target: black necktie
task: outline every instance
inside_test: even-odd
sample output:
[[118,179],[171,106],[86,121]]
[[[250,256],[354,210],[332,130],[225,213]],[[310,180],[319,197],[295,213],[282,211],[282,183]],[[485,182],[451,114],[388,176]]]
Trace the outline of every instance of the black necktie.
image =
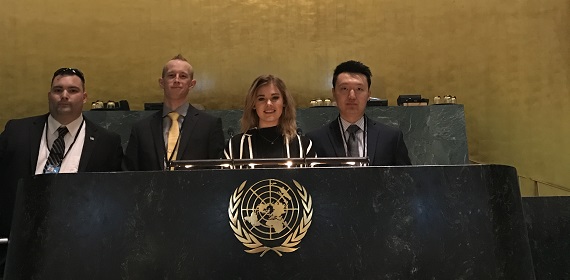
[[65,127],[61,127],[57,129],[58,133],[58,138],[54,141],[50,150],[49,155],[44,168],[43,173],[59,173],[59,168],[63,160],[65,148],[64,136],[68,133],[68,129]]
[[359,157],[358,140],[357,142],[356,134],[360,129],[357,125],[353,124],[346,129],[349,133],[349,135],[347,143],[348,156],[351,157]]

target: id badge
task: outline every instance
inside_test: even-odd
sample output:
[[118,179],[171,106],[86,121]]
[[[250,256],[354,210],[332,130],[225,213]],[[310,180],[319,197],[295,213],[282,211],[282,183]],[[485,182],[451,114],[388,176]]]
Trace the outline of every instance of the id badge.
[[60,166],[55,166],[51,164],[48,164],[46,167],[45,174],[55,174],[59,173],[60,170]]

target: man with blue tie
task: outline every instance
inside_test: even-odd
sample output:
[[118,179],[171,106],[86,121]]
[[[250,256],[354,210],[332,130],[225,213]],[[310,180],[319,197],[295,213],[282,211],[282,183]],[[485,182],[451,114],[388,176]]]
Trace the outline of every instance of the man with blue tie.
[[[53,75],[50,90],[47,95],[49,106],[49,114],[8,121],[0,137],[0,238],[8,237],[12,216],[18,179],[30,177],[35,174],[120,171],[123,153],[119,135],[108,131],[83,117],[82,110],[87,98],[87,93],[85,89],[85,77],[80,70],[72,68],[60,68]],[[0,275],[2,275],[6,251],[6,245],[0,245]]]
[[349,60],[340,64],[334,69],[332,94],[339,111],[339,116],[330,123],[306,134],[312,141],[318,157],[368,157],[371,165],[378,166],[401,165],[411,165],[406,145],[403,139],[403,133],[398,129],[380,123],[368,118],[365,114],[366,105],[370,97],[371,73],[369,67],[358,61]]

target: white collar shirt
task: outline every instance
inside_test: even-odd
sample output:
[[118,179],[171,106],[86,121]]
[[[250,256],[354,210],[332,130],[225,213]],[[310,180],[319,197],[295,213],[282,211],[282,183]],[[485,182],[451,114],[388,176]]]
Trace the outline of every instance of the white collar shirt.
[[[69,132],[64,136],[65,146],[65,155],[59,173],[77,173],[85,139],[85,128],[83,116],[81,116],[67,125],[66,126]],[[49,157],[49,151],[55,140],[58,136],[57,129],[62,125],[50,115],[49,115],[41,137],[35,174],[42,174],[48,157]]]
[[339,118],[341,126],[341,133],[344,135],[343,140],[344,148],[347,156],[348,154],[347,145],[347,141],[349,137],[350,133],[347,131],[349,126],[353,124],[357,125],[361,129],[356,132],[356,137],[358,145],[359,157],[366,157],[366,147],[364,143],[365,135],[366,132],[364,116],[358,120],[354,123],[351,123],[345,120],[341,117]]

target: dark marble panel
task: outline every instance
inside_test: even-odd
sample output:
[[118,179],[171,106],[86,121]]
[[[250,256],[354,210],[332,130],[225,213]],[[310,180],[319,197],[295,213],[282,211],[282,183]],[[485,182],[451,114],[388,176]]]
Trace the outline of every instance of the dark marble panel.
[[157,111],[85,111],[84,114],[85,117],[110,131],[118,133],[121,137],[122,145],[125,150],[126,148],[130,134],[132,125],[138,121],[147,117],[151,115]]
[[[467,165],[455,166],[331,168],[297,169],[212,170],[40,175],[25,182],[18,195],[6,269],[6,279],[314,279],[534,279],[532,263],[515,168],[504,166]],[[255,195],[245,199],[254,184],[268,179],[279,180],[295,190],[295,179],[312,198],[301,198],[293,192],[285,192],[295,199],[275,198],[285,201],[305,201],[302,208],[287,208],[283,217],[292,217],[307,207],[313,215],[298,223],[310,224],[295,252],[283,252],[281,257],[274,251],[268,251],[265,255],[245,253],[246,247],[236,237],[228,213],[244,213],[247,217],[256,208],[262,217],[274,213],[255,203],[249,208],[229,200],[237,195],[245,201],[255,201]],[[253,223],[242,216],[237,222],[244,228]],[[284,226],[300,232],[298,224],[282,222]],[[280,194],[275,187],[269,194]],[[266,246],[278,246],[283,239],[275,243]],[[230,210],[232,205],[242,210]]]
[[[368,116],[382,123],[401,129],[404,134],[404,140],[409,150],[409,155],[413,164],[422,165],[433,165],[464,164],[469,163],[465,120],[463,105],[451,105],[447,106],[405,107],[394,106],[390,107],[368,107],[366,112]],[[112,131],[119,133],[122,137],[123,147],[127,145],[131,125],[136,121],[150,115],[153,111],[87,111],[84,116]],[[297,109],[297,121],[302,133],[306,133],[334,120],[338,115],[337,107],[314,107],[314,108]],[[239,120],[242,114],[242,110],[211,110],[206,112],[221,118],[226,139],[229,139],[231,133],[236,134],[240,132]]]
[[522,199],[526,225],[528,229],[529,241],[536,275],[536,279],[570,279],[570,197],[528,197]]

